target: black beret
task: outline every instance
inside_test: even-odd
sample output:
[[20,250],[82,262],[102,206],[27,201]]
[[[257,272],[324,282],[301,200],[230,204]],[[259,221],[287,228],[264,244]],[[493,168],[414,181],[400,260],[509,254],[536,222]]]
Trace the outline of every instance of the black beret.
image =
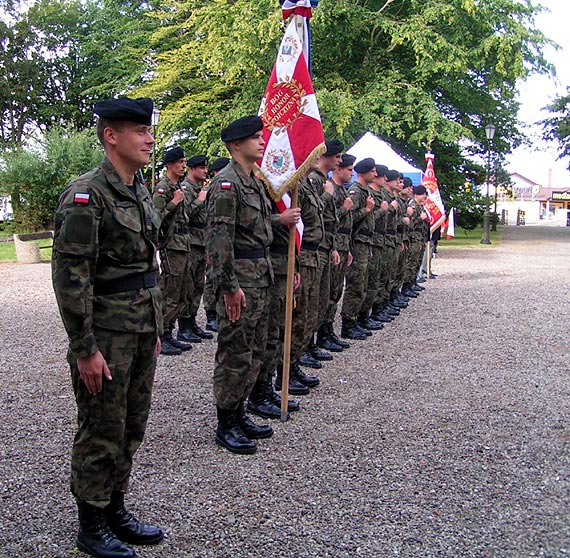
[[224,168],[230,163],[230,159],[226,157],[221,157],[216,159],[215,159],[211,165],[210,170],[211,172],[218,171],[222,170]]
[[185,153],[182,148],[178,146],[174,146],[166,150],[163,155],[162,162],[164,164],[171,162],[177,161],[181,159],[185,158]]
[[348,154],[342,154],[342,159],[338,166],[340,168],[345,168],[350,166],[354,164],[356,157]]
[[375,163],[374,159],[370,158],[365,158],[360,161],[354,166],[354,170],[359,174],[364,174],[369,172],[375,169]]
[[408,177],[404,177],[403,181],[405,189],[413,186],[413,184],[411,178]]
[[148,98],[131,99],[126,97],[122,97],[117,99],[111,99],[99,101],[95,106],[93,111],[95,115],[109,120],[120,121],[127,121],[149,126],[151,125],[151,118],[154,106],[152,99]]
[[422,185],[418,185],[418,186],[413,187],[413,194],[416,195],[420,195],[427,194],[427,192],[426,188]]
[[388,182],[393,181],[399,179],[400,175],[400,174],[398,171],[394,170],[388,170],[387,174],[386,172],[386,178]]
[[344,149],[344,144],[340,141],[336,139],[330,140],[325,140],[326,149],[327,149],[323,156],[329,157],[342,153]]
[[221,131],[221,138],[224,143],[244,139],[253,135],[263,129],[263,122],[259,116],[245,116],[231,123]]
[[187,161],[187,166],[191,168],[201,166],[207,166],[207,157],[203,155],[196,155],[192,157],[190,157]]
[[377,164],[375,165],[377,176],[386,176],[386,174],[388,171],[389,170],[387,166],[379,164]]

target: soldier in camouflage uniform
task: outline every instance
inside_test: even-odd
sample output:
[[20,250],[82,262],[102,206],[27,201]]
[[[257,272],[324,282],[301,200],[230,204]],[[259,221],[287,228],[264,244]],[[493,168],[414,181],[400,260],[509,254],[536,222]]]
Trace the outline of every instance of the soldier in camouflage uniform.
[[186,164],[185,152],[181,148],[176,146],[165,151],[162,162],[166,167],[166,173],[159,181],[154,192],[153,201],[163,220],[159,235],[159,243],[161,259],[161,289],[163,294],[164,332],[161,338],[161,354],[172,356],[192,348],[191,344],[182,339],[178,340],[171,337],[174,325],[189,296],[191,285],[189,281],[191,270],[189,235],[187,220],[191,202],[189,190],[181,182],[184,176]]
[[375,199],[375,207],[373,211],[374,217],[374,230],[371,240],[371,255],[368,267],[368,281],[365,298],[358,318],[358,322],[361,326],[371,330],[380,330],[383,326],[381,320],[377,320],[372,316],[370,316],[370,312],[376,300],[380,287],[380,272],[381,268],[382,254],[384,247],[384,233],[386,217],[389,208],[389,204],[384,198],[384,190],[386,182],[386,174],[389,170],[385,165],[376,164],[376,176],[370,185],[372,197]]
[[158,544],[163,538],[163,532],[157,527],[141,524],[124,507],[124,495],[128,488],[133,456],[143,439],[149,412],[157,355],[160,350],[159,334],[162,326],[161,294],[156,282],[157,265],[155,255],[160,219],[148,192],[136,177],[136,171],[148,164],[154,140],[150,134],[152,100],[123,98],[99,102],[93,111],[98,115],[97,133],[107,155],[101,165],[76,180],[61,195],[56,210],[52,270],[53,285],[61,316],[69,338],[68,359],[78,412],[78,425],[72,452],[71,489],[78,506],[80,527],[77,537],[78,549],[97,557],[135,557],[135,552],[126,544]]
[[233,453],[249,454],[257,451],[254,439],[270,437],[274,432],[270,426],[257,426],[245,414],[245,402],[258,376],[265,351],[268,322],[269,290],[273,277],[269,248],[272,241],[271,205],[263,184],[253,175],[254,163],[263,156],[265,142],[261,133],[264,124],[258,116],[240,118],[221,131],[221,136],[232,157],[232,161],[214,178],[208,191],[207,207],[206,247],[209,257],[211,278],[217,297],[217,311],[219,319],[218,345],[215,359],[214,380],[214,394],[216,399],[218,422],[215,441]]
[[188,299],[179,319],[180,330],[185,339],[194,342],[199,342],[203,339],[213,339],[213,334],[202,329],[196,322],[196,317],[204,291],[206,271],[204,232],[206,221],[205,201],[207,192],[201,185],[207,180],[207,158],[202,155],[197,155],[187,159],[188,173],[183,185],[187,187],[192,203],[188,221],[190,241],[190,287]]
[[423,288],[416,283],[416,278],[421,266],[429,222],[428,217],[423,207],[427,198],[427,192],[424,186],[417,186],[413,188],[413,196],[408,203],[408,208],[412,208],[413,212],[410,216],[410,243],[404,275],[402,293],[404,296],[413,297],[414,293],[422,292]]
[[374,228],[374,213],[375,201],[371,194],[369,185],[376,175],[375,162],[372,158],[365,158],[353,167],[357,174],[357,179],[349,189],[349,195],[353,203],[352,215],[353,221],[351,249],[353,260],[346,277],[346,286],[341,313],[342,317],[342,327],[341,334],[343,338],[364,340],[372,332],[358,325],[357,319],[366,295],[366,290],[368,279],[368,264],[371,252],[371,238]]
[[391,287],[391,296],[400,301],[407,303],[410,297],[406,296],[401,293],[406,264],[408,256],[410,241],[409,235],[410,217],[413,212],[412,208],[408,208],[408,202],[411,197],[411,181],[406,185],[404,174],[399,173],[398,185],[399,193],[396,198],[400,206],[401,218],[397,226],[397,237],[403,248],[398,254],[398,261],[394,281]]
[[[315,162],[315,169],[309,174],[308,178],[313,188],[321,198],[323,205],[323,218],[325,230],[323,241],[319,247],[319,269],[320,277],[318,319],[317,324],[317,342],[311,341],[309,348],[310,354],[318,360],[331,360],[332,356],[321,349],[333,352],[340,352],[345,348],[335,343],[329,336],[328,326],[325,322],[330,303],[330,286],[332,270],[340,264],[340,256],[335,245],[335,237],[338,225],[338,215],[334,197],[334,184],[328,180],[328,173],[335,170],[342,159],[342,152],[345,146],[338,140],[334,139],[325,141],[327,151]],[[324,189],[327,182],[333,186]]]
[[335,246],[339,254],[340,264],[331,268],[331,278],[329,306],[325,317],[324,330],[325,340],[329,339],[344,350],[350,346],[348,342],[341,339],[336,335],[333,327],[339,302],[343,292],[346,273],[352,262],[352,255],[350,251],[352,228],[352,213],[353,203],[345,186],[352,179],[353,167],[356,157],[343,153],[340,164],[333,170],[332,181],[334,188],[333,198],[337,213],[338,220],[335,238]]
[[[218,322],[216,308],[216,300],[212,285],[211,279],[208,272],[206,272],[206,278],[204,287],[203,298],[204,307],[207,321],[206,324],[206,330],[214,332],[218,332]],[[230,161],[230,159],[226,157],[219,157],[213,161],[210,167],[210,172],[214,178]]]

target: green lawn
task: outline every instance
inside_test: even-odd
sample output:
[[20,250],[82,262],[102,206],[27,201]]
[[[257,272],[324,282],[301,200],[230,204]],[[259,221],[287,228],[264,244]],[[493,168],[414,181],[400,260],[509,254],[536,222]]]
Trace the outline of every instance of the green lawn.
[[443,236],[438,245],[443,248],[447,247],[460,248],[491,248],[494,246],[500,245],[502,237],[502,226],[498,225],[496,233],[491,231],[490,235],[491,245],[485,245],[480,243],[483,236],[483,229],[479,227],[473,230],[466,230],[459,228],[455,228],[455,236],[449,240],[445,240]]
[[[13,242],[0,242],[0,262],[5,261],[16,261],[15,247]],[[49,261],[51,258],[52,251],[50,247],[49,249],[40,250],[41,261]],[[52,239],[46,239],[37,241],[40,247],[45,246],[51,246],[52,242]]]

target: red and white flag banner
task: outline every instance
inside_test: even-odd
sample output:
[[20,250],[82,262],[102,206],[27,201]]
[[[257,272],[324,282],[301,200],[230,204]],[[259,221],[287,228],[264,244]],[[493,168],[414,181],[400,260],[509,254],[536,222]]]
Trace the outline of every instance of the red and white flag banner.
[[325,152],[324,135],[316,98],[308,69],[303,40],[306,36],[306,17],[293,12],[279,48],[276,61],[259,110],[264,125],[263,134],[266,144],[264,155],[259,165],[261,175],[269,185],[269,193],[274,200],[279,200],[306,172],[318,157]]
[[454,208],[451,208],[448,218],[447,223],[447,232],[445,238],[446,240],[450,240],[451,238],[455,236],[455,229]]
[[433,161],[435,157],[432,153],[427,153],[425,156],[427,164],[422,185],[426,188],[428,195],[425,206],[424,206],[430,218],[430,232],[432,233],[445,222],[445,211],[434,170]]

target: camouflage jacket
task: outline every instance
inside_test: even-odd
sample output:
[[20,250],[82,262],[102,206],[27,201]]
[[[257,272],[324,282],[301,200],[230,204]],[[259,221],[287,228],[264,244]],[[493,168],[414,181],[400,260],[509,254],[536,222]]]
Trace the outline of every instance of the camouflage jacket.
[[149,192],[135,179],[135,195],[123,183],[109,161],[105,159],[100,166],[77,179],[62,193],[56,209],[52,269],[52,281],[61,316],[69,338],[70,355],[75,359],[91,355],[98,350],[93,328],[138,333],[162,331],[161,294],[158,286],[108,294],[100,294],[103,287],[143,274],[154,274],[158,268],[155,255],[161,218],[153,205]]
[[197,198],[203,188],[192,182],[187,177],[182,183],[183,188],[185,186],[190,194],[191,203],[188,222],[190,230],[190,241],[192,245],[197,246],[204,247],[205,243],[204,237],[204,233],[206,222],[206,211],[205,204]]
[[348,191],[343,185],[339,185],[333,182],[335,188],[333,197],[338,219],[338,222],[335,237],[335,249],[343,251],[349,251],[352,231],[352,210],[347,210],[343,205],[345,199],[349,197]]
[[299,205],[304,226],[301,250],[299,256],[299,263],[304,266],[311,267],[318,267],[318,249],[321,245],[324,239],[325,233],[325,227],[323,217],[323,202],[309,181],[305,179],[301,179],[298,184],[299,192]]
[[424,243],[426,239],[428,219],[422,219],[422,214],[426,214],[424,208],[413,199],[408,202],[408,207],[412,207],[414,209],[414,213],[410,218],[410,225],[409,229],[410,239],[411,243]]
[[323,208],[322,213],[325,231],[323,240],[321,244],[321,248],[328,251],[335,248],[335,236],[338,225],[338,220],[337,209],[334,200],[334,195],[327,193],[324,189],[324,185],[327,179],[320,170],[316,169],[309,174],[308,179],[314,190],[321,199],[323,204]]
[[269,253],[269,248],[273,239],[271,211],[270,201],[262,183],[252,174],[248,176],[243,169],[236,161],[232,160],[213,180],[207,194],[206,209],[207,216],[205,237],[206,249],[210,262],[209,272],[215,290],[220,287],[224,294],[234,293],[241,287],[260,287],[267,286],[272,282],[273,274]]
[[[167,176],[163,176],[157,185],[153,197],[153,201],[162,218],[162,223],[159,236],[160,243],[166,248],[170,250],[181,251],[190,251],[190,237],[188,223],[189,217],[192,210],[192,200],[191,193],[185,185],[181,184],[174,184]],[[184,199],[177,205],[172,202],[173,196],[176,189],[179,189],[184,192]],[[167,236],[172,224],[172,231],[168,239]]]
[[371,243],[373,246],[380,247],[384,246],[385,223],[386,217],[386,211],[381,210],[381,203],[385,201],[384,190],[377,191],[370,187],[371,194],[375,201],[375,206],[373,211],[374,217],[374,227],[371,239]]
[[384,217],[384,246],[394,248],[398,242],[397,237],[397,228],[401,210],[394,208],[391,204],[396,198],[392,193],[385,189],[384,188],[382,193],[384,198],[389,204],[389,208]]
[[353,231],[352,236],[353,240],[370,244],[374,228],[374,211],[368,212],[366,209],[366,200],[371,193],[371,189],[357,182],[353,182],[349,189],[349,193],[354,205],[352,210],[353,218]]
[[407,201],[399,196],[395,198],[398,202],[399,206],[398,218],[396,230],[397,231],[396,236],[398,242],[401,243],[409,244],[410,238],[410,226],[404,222],[404,218],[409,217],[407,213]]

